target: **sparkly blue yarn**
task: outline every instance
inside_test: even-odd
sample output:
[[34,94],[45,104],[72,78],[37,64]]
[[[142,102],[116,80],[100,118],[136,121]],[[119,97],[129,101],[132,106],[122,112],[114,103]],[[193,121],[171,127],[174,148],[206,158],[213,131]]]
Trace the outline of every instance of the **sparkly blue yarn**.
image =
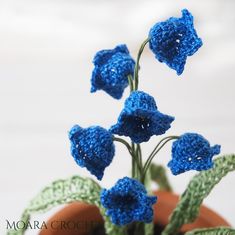
[[114,187],[108,190],[104,188],[101,193],[101,202],[103,206],[107,209],[106,214],[110,217],[112,222],[117,225],[125,225],[130,223],[134,221],[141,221],[146,223],[150,223],[153,218],[153,211],[152,206],[157,202],[157,197],[153,196],[148,196],[145,187],[137,180],[126,177],[118,180]]
[[134,71],[135,62],[130,55],[128,49],[126,45],[119,45],[113,49],[109,50],[102,50],[97,53],[94,58],[93,62],[95,67],[92,73],[91,84],[91,92],[95,92],[98,90],[103,90],[114,98],[119,99],[121,98],[125,88],[128,86],[128,75],[133,75]]
[[176,71],[178,75],[182,74],[186,62],[187,56],[192,56],[202,45],[202,40],[198,37],[195,29],[193,23],[193,17],[190,12],[185,8],[182,12],[182,17],[178,18],[172,17],[165,21],[156,24],[150,29],[149,36],[149,45],[150,49],[154,52],[155,56],[159,61],[167,64],[168,66]]
[[105,129],[101,127],[97,126],[93,126],[86,128],[81,128],[78,124],[72,127],[69,133],[69,137],[71,144],[71,154],[76,162],[80,167],[85,167],[89,172],[97,177],[97,179],[101,180],[103,176],[105,168],[110,165],[114,156],[115,151],[115,147],[114,147],[112,134]]
[[172,160],[168,164],[168,166],[171,170],[174,175],[177,175],[184,172],[191,170],[195,170],[199,171],[203,170],[207,170],[213,167],[213,163],[212,158],[215,155],[220,153],[220,145],[216,145],[210,148],[210,143],[201,135],[194,133],[184,133],[180,138],[173,142],[172,149]]
[[148,94],[142,91],[133,91],[130,95],[125,102],[124,108],[119,116],[117,124],[113,125],[109,130],[114,134],[122,135],[130,137],[134,143],[139,143],[148,141],[152,135],[159,135],[163,134],[171,127],[170,124],[175,118],[164,114],[158,111],[154,98]]

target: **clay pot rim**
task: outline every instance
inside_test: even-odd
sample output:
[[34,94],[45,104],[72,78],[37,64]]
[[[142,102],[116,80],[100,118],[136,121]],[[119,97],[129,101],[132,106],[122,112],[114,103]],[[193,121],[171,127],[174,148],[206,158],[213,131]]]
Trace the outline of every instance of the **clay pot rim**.
[[[96,221],[99,223],[103,223],[103,219],[100,214],[99,210],[96,206],[87,204],[80,202],[74,202],[67,205],[55,214],[48,220],[48,224],[50,224],[50,221],[61,219],[64,220],[70,220],[75,218],[79,218],[85,221]],[[175,207],[179,199],[179,196],[173,193],[164,191],[155,191],[154,194],[158,196],[158,202],[154,206],[154,223],[157,224],[166,225],[168,220],[169,215]],[[185,225],[182,227],[181,231],[184,232],[200,227],[206,227],[226,226],[230,227],[229,223],[219,215],[211,209],[203,205],[202,205],[200,209],[199,217],[194,223]],[[67,235],[68,233],[63,233],[59,231],[54,232],[49,229],[42,229],[39,235]],[[76,231],[76,233],[71,233],[70,231],[69,235],[86,235],[88,232],[80,232]]]

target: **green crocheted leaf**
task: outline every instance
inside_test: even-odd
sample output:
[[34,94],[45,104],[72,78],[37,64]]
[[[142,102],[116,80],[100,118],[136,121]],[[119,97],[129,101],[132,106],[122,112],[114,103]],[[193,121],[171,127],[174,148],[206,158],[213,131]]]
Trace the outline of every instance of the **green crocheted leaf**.
[[231,228],[225,227],[215,227],[217,228],[212,228],[196,229],[194,230],[186,233],[185,235],[235,235],[235,230]]
[[218,184],[223,177],[228,173],[235,170],[235,154],[229,155],[217,158],[214,162],[214,167],[211,169],[206,171],[202,171],[191,180],[186,190],[182,195],[180,201],[170,217],[170,221],[161,235],[175,235],[179,230],[183,224],[191,223],[197,218],[199,211],[200,206],[203,201],[203,199],[207,197],[216,184]]
[[[101,188],[96,182],[89,178],[83,178],[78,176],[74,176],[70,178],[63,180],[58,180],[52,183],[41,191],[30,203],[22,215],[21,220],[26,223],[30,220],[30,216],[33,214],[45,212],[58,205],[69,203],[77,201],[84,202],[90,204],[96,205],[100,209],[101,213],[105,218],[105,226],[107,229],[107,234],[110,235],[118,234],[122,235],[122,228],[113,225],[110,221],[105,215],[105,211],[100,202],[100,194]],[[25,231],[24,229],[20,230],[11,230],[7,232],[7,235],[23,235]]]
[[150,167],[150,171],[151,179],[158,184],[159,188],[159,190],[172,191],[172,188],[168,179],[165,168],[163,166],[154,164],[155,163],[151,163]]

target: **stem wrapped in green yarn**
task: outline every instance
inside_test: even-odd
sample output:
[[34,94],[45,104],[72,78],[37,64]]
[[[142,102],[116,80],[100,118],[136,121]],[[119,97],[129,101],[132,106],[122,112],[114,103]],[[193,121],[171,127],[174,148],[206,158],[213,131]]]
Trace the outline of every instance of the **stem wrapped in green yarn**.
[[170,217],[170,221],[161,235],[174,235],[178,232],[182,225],[187,223],[191,223],[197,218],[199,211],[200,206],[202,203],[204,198],[206,198],[217,183],[219,183],[222,178],[230,172],[235,170],[235,155],[234,154],[230,155],[224,156],[217,158],[214,162],[214,167],[211,169],[206,171],[202,171],[191,180],[186,190],[181,197],[180,201]]
[[[63,180],[58,180],[53,182],[48,186],[41,191],[30,203],[22,215],[21,220],[25,222],[26,225],[29,221],[32,214],[41,213],[48,211],[53,207],[63,204],[79,201],[79,202],[83,202],[97,206],[99,208],[102,215],[105,219],[105,223],[106,233],[109,235],[124,235],[123,229],[112,224],[109,218],[105,215],[105,211],[100,202],[100,194],[101,188],[96,182],[89,178],[83,178],[78,176],[74,176],[70,178]],[[23,235],[26,229],[16,230],[11,230],[7,231],[7,235]]]
[[185,235],[235,235],[235,230],[231,228],[227,227],[218,227],[214,228],[210,228],[196,229],[192,231],[186,233]]
[[145,235],[153,235],[154,231],[154,223],[153,222],[151,223],[146,223],[145,226]]

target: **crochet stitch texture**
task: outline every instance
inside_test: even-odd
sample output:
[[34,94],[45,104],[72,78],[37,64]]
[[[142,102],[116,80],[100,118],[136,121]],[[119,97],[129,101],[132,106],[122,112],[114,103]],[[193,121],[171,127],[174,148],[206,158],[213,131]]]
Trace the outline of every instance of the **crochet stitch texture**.
[[94,126],[87,128],[82,128],[78,125],[76,125],[69,131],[69,137],[71,144],[71,154],[76,162],[79,166],[87,168],[89,172],[97,177],[97,179],[101,180],[103,176],[105,168],[110,165],[114,156],[115,148],[113,142],[112,134],[105,129],[99,126]]
[[94,58],[93,62],[95,67],[92,73],[91,84],[91,92],[95,92],[98,90],[103,90],[114,98],[119,99],[121,98],[125,88],[128,86],[128,75],[133,75],[134,71],[135,62],[130,55],[127,46],[123,44],[118,46],[111,50],[102,50],[97,53]]
[[152,135],[160,135],[165,133],[170,127],[171,122],[174,120],[174,117],[169,116],[162,113],[158,111],[154,98],[148,94],[142,91],[133,91],[130,95],[125,102],[124,108],[119,116],[117,124],[113,125],[110,129],[111,132],[115,134],[122,135],[130,137],[133,142],[138,143],[144,142],[149,140]]
[[192,56],[202,45],[202,40],[198,37],[195,29],[193,23],[193,17],[190,12],[185,8],[182,12],[182,17],[178,18],[172,17],[165,21],[157,23],[150,29],[149,36],[149,46],[155,55],[159,62],[163,62],[167,64],[172,69],[176,70],[177,75],[183,74],[184,66],[186,62],[187,56]]
[[177,175],[186,171],[191,170],[195,170],[199,171],[203,170],[207,170],[213,167],[213,163],[212,158],[215,155],[220,153],[220,145],[216,145],[211,148],[208,141],[201,135],[194,133],[185,133],[177,140],[173,142],[172,149],[172,160],[168,164],[168,166],[171,170],[174,175]]
[[153,216],[153,212],[152,205],[157,202],[157,197],[153,196],[148,196],[145,188],[139,181],[126,177],[118,180],[116,184],[112,188],[108,190],[106,189],[102,190],[101,195],[101,202],[103,206],[107,209],[107,215],[111,217],[112,222],[117,225],[123,225],[128,224],[134,221],[140,221],[148,223],[152,222]]

